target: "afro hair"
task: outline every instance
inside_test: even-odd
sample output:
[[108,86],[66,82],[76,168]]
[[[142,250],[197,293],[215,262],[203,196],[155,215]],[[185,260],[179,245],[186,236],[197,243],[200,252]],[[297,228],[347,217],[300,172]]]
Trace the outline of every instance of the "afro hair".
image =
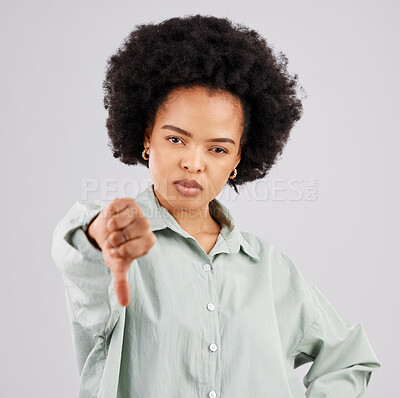
[[297,97],[297,74],[290,75],[287,70],[287,57],[282,51],[275,57],[273,47],[257,32],[228,19],[197,14],[189,16],[171,18],[156,24],[152,23],[136,25],[120,47],[107,61],[105,78],[103,83],[104,97],[104,106],[108,113],[106,124],[113,156],[128,165],[142,164],[148,167],[148,162],[142,158],[144,132],[147,126],[154,126],[157,111],[164,103],[172,89],[200,86],[213,90],[226,90],[241,100],[244,116],[243,131],[241,141],[241,160],[237,167],[237,178],[227,180],[237,193],[237,185],[263,178],[274,164],[287,142],[294,123],[300,119],[303,111],[302,101]]

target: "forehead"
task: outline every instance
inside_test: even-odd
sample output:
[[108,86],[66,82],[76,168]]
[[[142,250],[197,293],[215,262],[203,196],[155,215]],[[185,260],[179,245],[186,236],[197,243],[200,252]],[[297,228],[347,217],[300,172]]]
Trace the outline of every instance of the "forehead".
[[157,115],[158,122],[165,124],[165,122],[176,125],[184,129],[188,129],[194,133],[198,132],[211,133],[225,132],[236,136],[241,134],[242,130],[243,116],[243,112],[241,102],[239,98],[226,91],[215,91],[211,93],[209,90],[203,87],[195,87],[193,88],[180,88],[172,91],[167,98]]

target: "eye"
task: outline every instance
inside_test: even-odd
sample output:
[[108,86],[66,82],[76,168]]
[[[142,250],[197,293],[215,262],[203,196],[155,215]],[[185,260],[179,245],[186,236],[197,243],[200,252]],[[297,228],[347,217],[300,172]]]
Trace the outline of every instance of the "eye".
[[[229,153],[226,150],[220,147],[214,147],[216,148],[212,148],[211,150],[218,154],[227,153]],[[180,138],[176,136],[171,136],[173,137],[168,137],[167,140],[171,142],[175,144],[180,143],[178,142],[173,142],[169,140],[171,140],[175,139],[180,141],[181,142],[182,142],[181,138]],[[215,151],[213,150],[220,150],[219,152]]]
[[178,137],[174,136],[172,137],[168,137],[167,140],[176,139],[181,141],[182,140]]
[[215,147],[217,148],[211,148],[214,149],[220,150],[223,152],[216,152],[217,154],[226,153],[228,152],[224,149],[219,147]]

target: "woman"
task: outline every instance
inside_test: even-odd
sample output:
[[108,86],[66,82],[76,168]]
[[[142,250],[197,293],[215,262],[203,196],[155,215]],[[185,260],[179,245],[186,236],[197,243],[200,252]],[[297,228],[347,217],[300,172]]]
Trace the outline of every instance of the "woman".
[[363,396],[372,374],[380,365],[361,325],[347,322],[332,306],[316,286],[300,272],[289,257],[261,238],[238,229],[230,212],[216,197],[227,183],[233,187],[264,177],[286,145],[291,129],[302,113],[302,102],[296,97],[297,77],[288,75],[285,56],[276,57],[267,42],[254,31],[223,18],[195,15],[136,27],[115,55],[109,59],[105,83],[105,106],[109,113],[107,127],[114,155],[127,165],[143,164],[148,167],[153,183],[135,198],[117,198],[107,206],[103,201],[76,202],[54,230],[52,255],[63,276],[80,376],[79,397],[158,397],[298,398],[306,396],[293,369],[307,362],[314,362],[303,380],[309,398],[329,397],[354,398]]

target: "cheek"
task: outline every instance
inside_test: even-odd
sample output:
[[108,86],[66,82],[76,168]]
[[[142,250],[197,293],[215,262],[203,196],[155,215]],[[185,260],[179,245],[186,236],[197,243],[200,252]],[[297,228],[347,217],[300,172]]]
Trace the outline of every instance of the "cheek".
[[231,162],[229,161],[221,161],[219,162],[213,162],[212,173],[217,176],[220,177],[224,177],[231,172],[232,169],[233,171],[233,166],[231,169]]
[[173,156],[169,156],[166,152],[162,150],[158,150],[159,148],[152,150],[149,161],[149,167],[151,175],[158,176],[163,176],[171,174],[171,168],[176,168],[177,162],[177,158]]

